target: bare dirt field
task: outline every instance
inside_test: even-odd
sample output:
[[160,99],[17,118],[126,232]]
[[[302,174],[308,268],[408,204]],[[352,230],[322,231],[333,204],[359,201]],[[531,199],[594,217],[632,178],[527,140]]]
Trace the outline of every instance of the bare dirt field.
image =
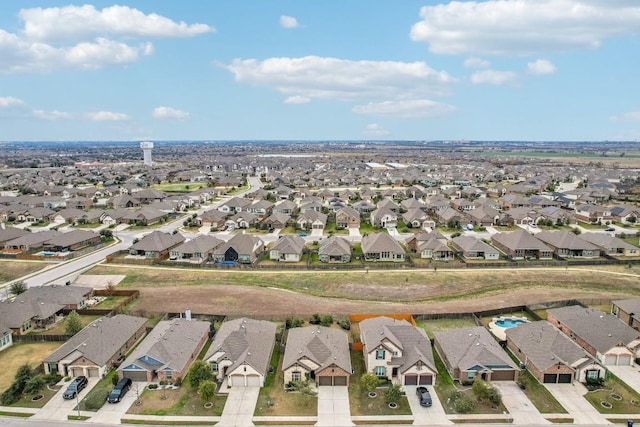
[[430,313],[467,312],[566,299],[619,299],[640,296],[640,269],[620,267],[606,267],[595,269],[550,269],[423,271],[410,270],[355,272],[324,272],[306,271],[293,273],[285,271],[255,272],[184,270],[114,266],[107,265],[94,268],[90,274],[127,274],[126,278],[117,287],[140,289],[141,297],[131,309],[147,312],[181,312],[188,308],[197,313],[260,316],[278,318],[294,315],[306,316],[317,312],[344,315],[352,313],[386,313],[397,312]]

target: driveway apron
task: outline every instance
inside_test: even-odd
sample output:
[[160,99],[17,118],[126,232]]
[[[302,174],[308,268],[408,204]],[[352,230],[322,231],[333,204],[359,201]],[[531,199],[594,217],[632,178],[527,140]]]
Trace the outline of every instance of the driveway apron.
[[349,399],[347,386],[320,386],[318,389],[318,416],[316,426],[350,426],[354,425],[351,420]]
[[32,419],[39,420],[68,421],[68,415],[77,415],[76,403],[82,400],[87,394],[97,383],[99,379],[97,378],[88,378],[88,384],[79,394],[78,399],[65,400],[62,396],[67,388],[69,382],[65,383],[62,383],[62,388],[35,414],[30,418]]
[[432,386],[426,386],[432,398],[432,407],[424,407],[420,405],[416,392],[417,386],[408,386],[404,385],[405,391],[414,419],[413,425],[442,425],[453,424],[448,418],[435,390]]
[[545,419],[531,402],[525,394],[515,382],[507,381],[495,381],[490,383],[499,390],[502,396],[503,403],[509,412],[514,424],[549,424],[550,422]]
[[106,402],[104,404],[87,422],[106,424],[121,424],[121,418],[125,415],[128,410],[134,403],[136,399],[136,386],[137,386],[140,394],[145,389],[148,383],[146,382],[138,382],[133,384],[130,390],[125,395],[120,402],[113,404]]
[[572,384],[544,384],[545,386],[564,408],[573,416],[574,420],[573,424],[612,424],[601,414],[583,397],[588,390],[580,383],[574,383]]
[[216,425],[220,427],[235,427],[254,426],[252,420],[258,398],[260,387],[232,387],[227,398],[220,420]]

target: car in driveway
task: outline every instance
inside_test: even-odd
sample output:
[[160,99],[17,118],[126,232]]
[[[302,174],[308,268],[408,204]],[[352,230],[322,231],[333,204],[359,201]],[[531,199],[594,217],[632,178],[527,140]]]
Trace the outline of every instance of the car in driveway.
[[80,392],[82,390],[87,386],[88,380],[86,376],[78,376],[71,382],[63,394],[63,398],[67,400],[74,399]]
[[129,390],[132,384],[132,380],[128,378],[123,378],[117,383],[109,395],[107,399],[107,403],[117,403],[121,401],[121,400]]
[[419,400],[421,406],[428,407],[432,406],[432,399],[430,394],[427,388],[422,386],[418,386],[416,390],[416,395],[418,396]]

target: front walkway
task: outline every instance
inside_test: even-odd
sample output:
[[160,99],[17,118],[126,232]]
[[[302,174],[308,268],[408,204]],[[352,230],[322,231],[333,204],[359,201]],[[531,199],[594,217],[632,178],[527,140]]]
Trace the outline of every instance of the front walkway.
[[437,394],[432,386],[427,386],[432,399],[432,407],[424,407],[420,405],[418,397],[416,394],[417,386],[409,386],[405,385],[404,387],[406,395],[408,401],[414,418],[413,425],[442,425],[453,424],[448,418],[446,413]]
[[350,426],[354,425],[351,420],[349,398],[347,386],[318,386],[318,416],[316,426]]
[[550,424],[540,413],[516,383],[511,381],[494,381],[490,383],[499,390],[502,396],[502,400],[504,405],[508,411],[513,424]]
[[575,382],[572,384],[543,384],[562,406],[573,416],[574,420],[573,424],[611,424],[608,420],[593,407],[584,397],[588,390],[580,383]]
[[229,392],[220,420],[216,425],[222,427],[236,427],[253,426],[253,416],[257,402],[260,388],[261,387],[232,387]]

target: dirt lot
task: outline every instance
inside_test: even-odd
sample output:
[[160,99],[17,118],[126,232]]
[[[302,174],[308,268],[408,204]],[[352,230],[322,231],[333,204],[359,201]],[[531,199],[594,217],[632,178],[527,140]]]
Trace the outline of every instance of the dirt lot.
[[624,298],[640,296],[640,270],[621,267],[609,267],[594,269],[562,269],[419,271],[320,272],[235,272],[153,269],[100,266],[92,270],[90,274],[127,274],[127,278],[119,284],[118,288],[135,288],[141,290],[141,298],[132,309],[148,312],[170,311],[181,312],[188,308],[197,313],[262,316],[280,318],[292,315],[307,316],[317,312],[341,315],[352,313],[385,313],[396,312],[429,313],[466,312],[509,306],[575,298]]

